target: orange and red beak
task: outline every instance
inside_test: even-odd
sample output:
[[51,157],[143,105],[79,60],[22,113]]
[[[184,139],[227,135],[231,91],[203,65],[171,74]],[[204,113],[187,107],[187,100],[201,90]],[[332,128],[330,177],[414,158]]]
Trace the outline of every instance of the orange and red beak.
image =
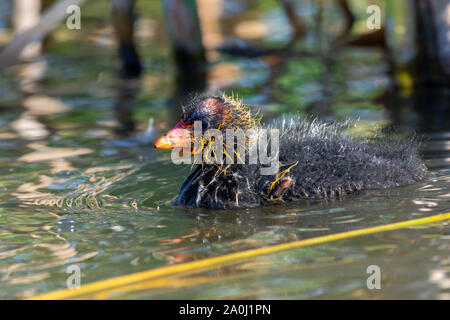
[[183,147],[190,144],[190,132],[186,129],[188,128],[183,121],[179,121],[174,128],[169,131],[166,135],[162,136],[156,141],[154,146],[159,149],[166,149],[171,148]]

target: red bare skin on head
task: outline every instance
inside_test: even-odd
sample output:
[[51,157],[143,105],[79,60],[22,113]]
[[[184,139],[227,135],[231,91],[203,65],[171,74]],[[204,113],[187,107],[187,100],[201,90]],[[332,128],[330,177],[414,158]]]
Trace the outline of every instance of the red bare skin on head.
[[206,112],[210,114],[219,114],[223,113],[224,109],[224,103],[218,99],[214,98],[209,98],[205,99],[200,102],[199,109]]

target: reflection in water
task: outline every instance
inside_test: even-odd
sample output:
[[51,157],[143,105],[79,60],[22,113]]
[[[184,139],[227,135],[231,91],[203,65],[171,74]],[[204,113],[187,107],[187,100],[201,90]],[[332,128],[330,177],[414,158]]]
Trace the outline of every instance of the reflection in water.
[[127,135],[134,131],[135,127],[134,121],[132,117],[132,112],[135,105],[135,100],[136,96],[140,89],[140,84],[139,79],[131,79],[124,80],[122,79],[117,86],[117,95],[114,109],[119,126],[116,130],[116,132]]
[[393,125],[403,131],[413,131],[424,135],[421,151],[426,162],[428,168],[432,170],[435,169],[448,168],[450,165],[450,133],[448,123],[448,119],[450,119],[450,110],[448,102],[450,98],[448,91],[442,90],[435,90],[413,96],[408,98],[396,97],[390,102],[395,105],[389,109],[392,119]]

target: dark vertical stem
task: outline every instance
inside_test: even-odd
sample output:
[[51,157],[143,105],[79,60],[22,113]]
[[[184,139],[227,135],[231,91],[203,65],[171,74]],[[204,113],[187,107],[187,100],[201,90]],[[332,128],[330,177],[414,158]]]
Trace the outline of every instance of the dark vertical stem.
[[112,14],[113,24],[118,44],[118,52],[121,65],[120,70],[120,75],[121,79],[118,84],[117,91],[117,95],[115,105],[115,114],[120,126],[115,131],[123,135],[126,135],[133,131],[136,126],[132,117],[132,113],[135,103],[135,98],[140,88],[138,80],[142,72],[142,66],[136,48],[134,37],[134,22],[135,18],[134,7],[134,0],[112,0]]
[[[388,13],[392,15],[392,21],[388,19],[386,27],[390,52],[393,62],[393,69],[397,81],[390,108],[393,120],[396,127],[412,129],[427,133],[444,133],[448,136],[448,123],[450,108],[450,87],[449,52],[445,49],[450,45],[446,36],[450,30],[450,24],[444,19],[446,10],[450,10],[447,0],[426,0],[420,1],[400,0],[395,2],[389,2]],[[396,30],[405,30],[397,34]]]
[[420,77],[419,81],[421,86],[426,86],[441,87],[449,85],[450,75],[450,70],[447,70],[446,65],[450,63],[447,59],[450,59],[450,54],[447,53],[446,59],[442,59],[445,55],[440,44],[439,34],[442,33],[448,34],[450,27],[444,20],[438,17],[443,13],[438,10],[442,9],[445,10],[445,6],[441,7],[438,3],[444,3],[444,1],[437,0],[434,4],[429,0],[413,2],[416,16],[417,26],[418,59],[418,65]]
[[171,43],[174,56],[177,67],[183,70],[202,67],[206,60],[203,45],[199,17],[198,17],[196,1],[194,0],[163,0],[164,9],[166,21],[167,33]]
[[337,0],[337,4],[341,9],[343,11],[346,23],[346,32],[349,32],[351,29],[355,21],[355,18],[348,4],[348,0]]
[[175,104],[179,105],[185,102],[190,93],[195,92],[203,91],[206,85],[206,73],[205,66],[206,60],[204,47],[202,41],[201,29],[197,9],[197,5],[195,0],[162,0],[163,4],[166,22],[167,34],[170,41],[177,70],[176,79]]
[[112,14],[113,24],[119,46],[119,56],[121,63],[121,77],[126,79],[131,78],[138,78],[142,71],[142,67],[136,48],[134,38],[134,0],[112,0]]
[[281,3],[284,11],[287,17],[294,32],[295,36],[300,36],[305,34],[306,30],[304,25],[300,18],[297,16],[295,8],[294,1],[292,0],[280,0]]

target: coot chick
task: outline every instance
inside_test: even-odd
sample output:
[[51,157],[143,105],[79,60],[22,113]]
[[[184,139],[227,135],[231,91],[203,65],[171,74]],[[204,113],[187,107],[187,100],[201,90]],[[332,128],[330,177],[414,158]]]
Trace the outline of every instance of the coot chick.
[[[261,174],[261,164],[237,164],[213,163],[204,160],[195,166],[183,183],[173,204],[205,208],[245,208],[298,200],[337,198],[366,190],[381,189],[407,185],[422,180],[426,174],[426,169],[417,152],[418,142],[416,138],[410,138],[397,141],[388,137],[373,139],[355,138],[345,132],[346,124],[328,124],[315,120],[302,120],[296,116],[275,122],[267,126],[260,125],[258,117],[250,112],[249,108],[240,102],[224,95],[218,96],[200,96],[193,99],[189,105],[183,107],[183,113],[175,128],[155,143],[155,148],[179,148],[187,135],[193,135],[194,122],[200,121],[203,133],[209,129],[217,129],[224,133],[228,129],[248,129],[275,128],[279,129],[278,169],[272,174]],[[213,142],[202,138],[201,153]],[[246,151],[250,150],[246,144]]]

